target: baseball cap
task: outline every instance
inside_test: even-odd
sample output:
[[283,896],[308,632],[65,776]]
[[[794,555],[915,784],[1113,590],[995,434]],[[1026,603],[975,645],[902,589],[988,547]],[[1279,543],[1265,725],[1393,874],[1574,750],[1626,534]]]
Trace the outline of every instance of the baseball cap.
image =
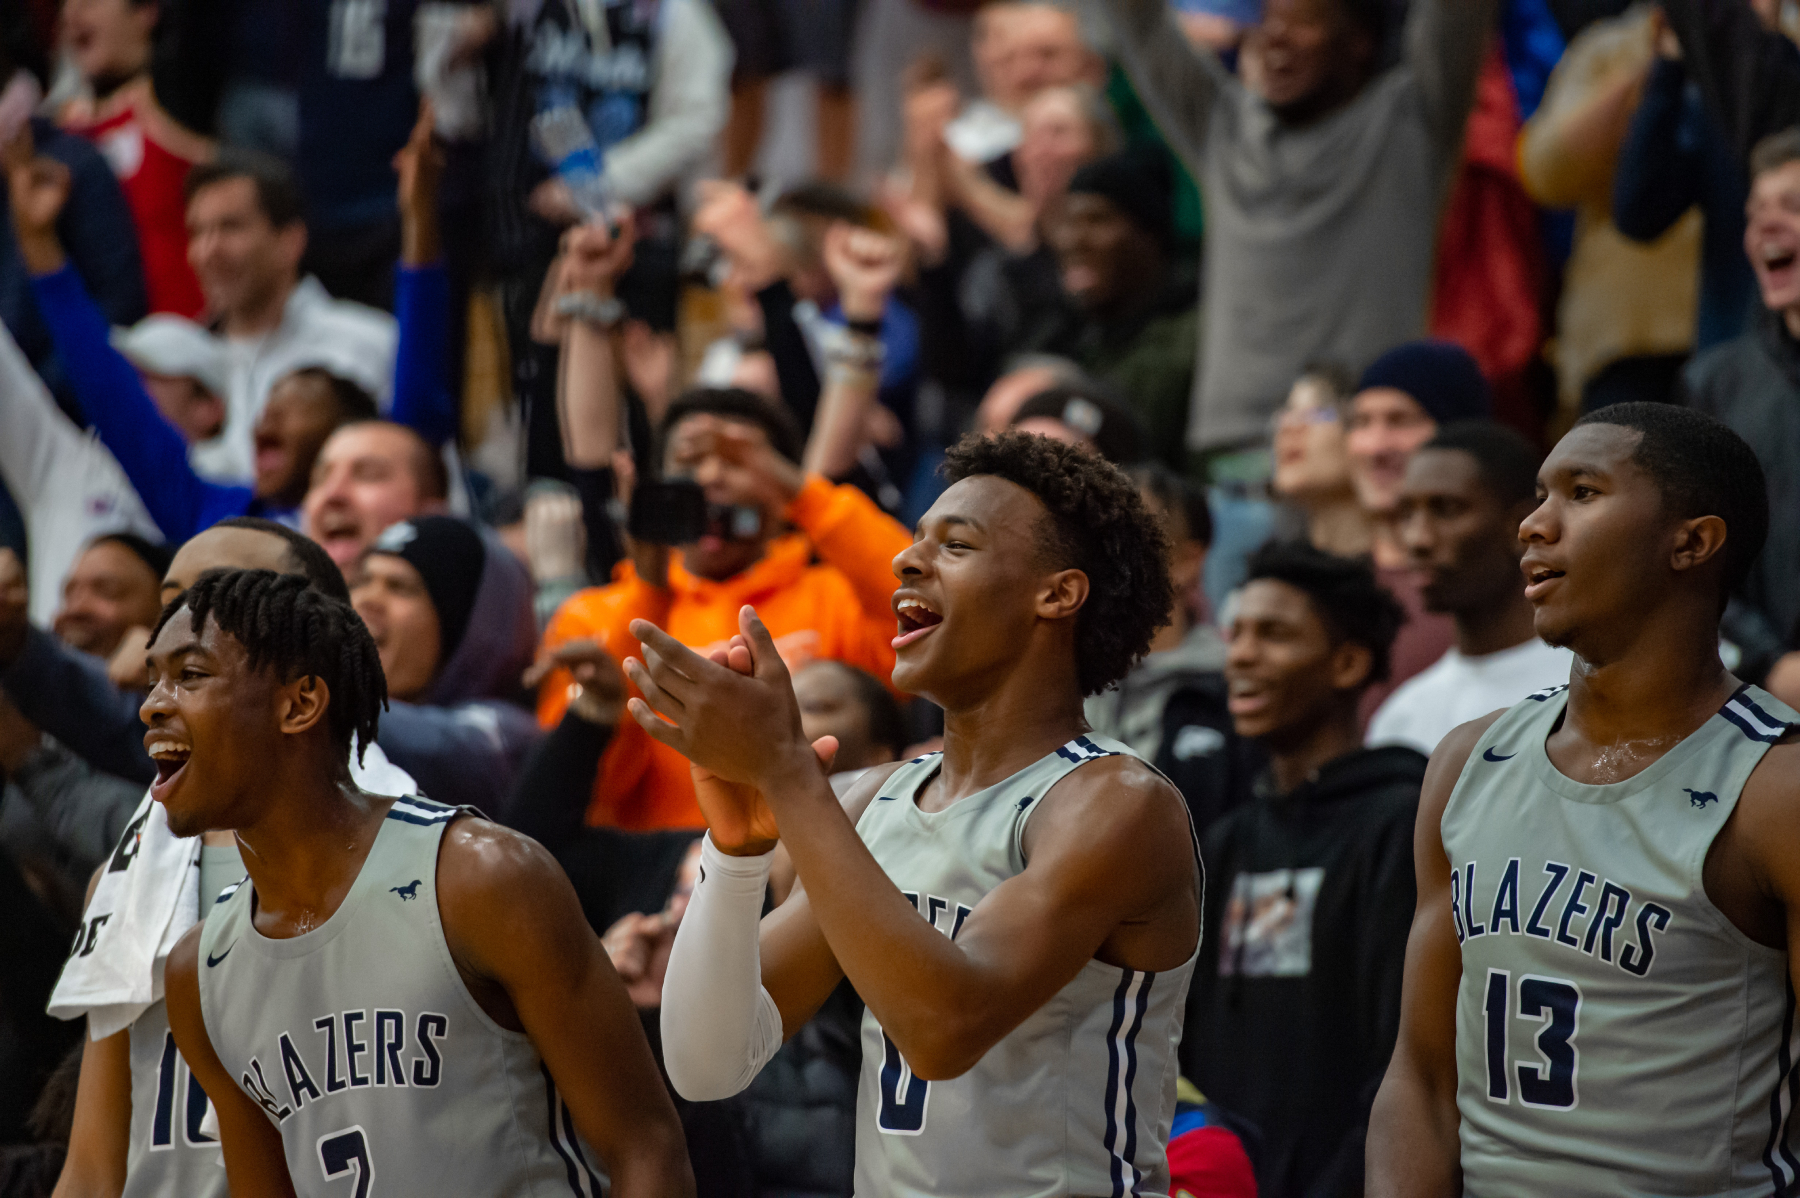
[[221,340],[193,321],[170,314],[154,314],[127,328],[114,328],[111,338],[113,346],[140,370],[154,374],[195,379],[204,389],[221,398],[225,397],[229,386],[228,351]]

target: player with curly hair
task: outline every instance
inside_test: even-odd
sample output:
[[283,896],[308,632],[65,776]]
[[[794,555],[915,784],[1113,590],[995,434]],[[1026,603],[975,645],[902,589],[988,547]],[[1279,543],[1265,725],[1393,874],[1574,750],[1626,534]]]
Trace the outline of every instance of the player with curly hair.
[[[829,737],[807,745],[787,672],[753,609],[741,611],[742,635],[709,660],[641,621],[632,626],[646,653],[625,668],[642,693],[629,708],[647,732],[690,757],[708,828],[701,876],[669,960],[662,1012],[666,1067],[678,1091],[693,1100],[739,1092],[846,976],[864,1000],[855,1191],[883,1195],[1167,1194],[1166,1144],[1175,1103],[1175,1054],[1200,928],[1198,855],[1180,792],[1119,743],[1088,733],[1082,699],[1122,678],[1168,616],[1172,592],[1163,530],[1125,473],[1086,451],[1033,435],[965,439],[947,458],[949,487],[920,521],[913,544],[895,558],[896,685],[945,709],[944,750],[870,772],[838,805],[818,760],[834,751]],[[800,885],[759,925],[764,883],[775,851],[790,854]]]
[[168,604],[150,643],[146,746],[159,770],[151,791],[177,834],[234,829],[248,872],[169,953],[165,1002],[175,1042],[213,1106],[232,1194],[428,1196],[601,1191],[588,1150],[603,1156],[615,1195],[691,1196],[693,1183],[679,1124],[631,1003],[560,868],[542,847],[463,808],[361,791],[346,764],[352,743],[372,743],[387,690],[375,643],[352,607],[295,577],[264,570],[209,570]]

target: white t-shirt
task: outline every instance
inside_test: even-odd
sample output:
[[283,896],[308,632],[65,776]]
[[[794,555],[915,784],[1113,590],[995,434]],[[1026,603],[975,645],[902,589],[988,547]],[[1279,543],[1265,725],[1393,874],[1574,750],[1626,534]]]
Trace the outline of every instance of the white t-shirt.
[[1535,638],[1512,648],[1472,658],[1451,648],[1431,666],[1399,686],[1377,710],[1365,735],[1367,746],[1404,744],[1429,755],[1446,734],[1460,724],[1513,705],[1536,691],[1569,681],[1572,653]]

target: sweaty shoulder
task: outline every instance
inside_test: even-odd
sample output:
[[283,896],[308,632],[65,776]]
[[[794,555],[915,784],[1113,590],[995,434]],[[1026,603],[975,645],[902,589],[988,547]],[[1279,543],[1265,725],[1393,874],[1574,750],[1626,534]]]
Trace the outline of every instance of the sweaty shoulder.
[[1045,795],[1038,810],[1026,825],[1022,845],[1028,864],[1036,847],[1077,837],[1098,848],[1114,842],[1129,842],[1132,854],[1143,856],[1148,845],[1152,855],[1169,855],[1191,859],[1193,838],[1186,804],[1179,791],[1156,770],[1135,756],[1120,754],[1092,760],[1063,776]]
[[859,777],[841,797],[841,803],[853,826],[859,821],[861,816],[887,782],[908,761],[897,761],[872,767]]
[[547,850],[531,838],[478,816],[458,816],[445,828],[438,852],[437,888],[440,906],[452,918],[456,908],[485,906],[488,901],[517,896],[519,890],[567,883],[561,867]]

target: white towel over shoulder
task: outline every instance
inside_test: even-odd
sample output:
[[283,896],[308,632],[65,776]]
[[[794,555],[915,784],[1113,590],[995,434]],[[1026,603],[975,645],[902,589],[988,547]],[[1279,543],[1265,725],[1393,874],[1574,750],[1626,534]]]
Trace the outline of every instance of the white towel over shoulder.
[[[200,837],[177,838],[169,829],[165,810],[147,792],[105,866],[81,921],[71,955],[51,995],[47,1013],[62,1020],[88,1016],[90,1038],[98,1040],[124,1029],[163,996],[166,958],[178,940],[201,918],[199,885]],[[352,754],[351,772],[359,786],[376,794],[416,795],[417,785],[408,773],[389,762],[377,745],[369,744],[359,765]]]

